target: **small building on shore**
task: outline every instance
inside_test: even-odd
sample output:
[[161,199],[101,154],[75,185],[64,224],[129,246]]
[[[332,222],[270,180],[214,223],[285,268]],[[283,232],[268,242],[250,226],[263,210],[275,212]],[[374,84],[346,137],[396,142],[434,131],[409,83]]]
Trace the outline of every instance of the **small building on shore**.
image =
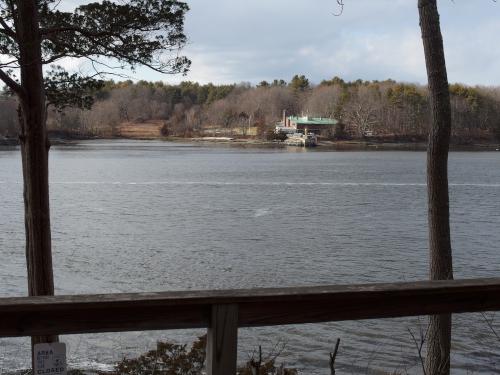
[[287,130],[304,133],[309,132],[313,133],[317,135],[331,133],[334,131],[335,126],[338,122],[337,120],[330,118],[317,117],[305,116],[287,116],[284,114],[282,123],[276,129],[281,128],[282,132],[287,133]]

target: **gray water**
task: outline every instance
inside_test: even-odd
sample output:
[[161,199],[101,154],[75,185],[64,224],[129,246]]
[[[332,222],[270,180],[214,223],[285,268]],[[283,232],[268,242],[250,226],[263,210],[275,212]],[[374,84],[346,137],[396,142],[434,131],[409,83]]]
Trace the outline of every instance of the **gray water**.
[[[421,152],[338,152],[298,149],[252,149],[200,146],[165,142],[91,141],[69,146],[53,147],[50,158],[51,199],[55,283],[57,294],[103,293],[225,288],[240,288],[418,280],[427,278],[425,154]],[[383,370],[419,373],[417,353],[408,328],[416,335],[427,320],[423,317],[278,327],[240,330],[240,359],[245,361],[259,343],[267,350],[285,344],[280,358],[289,365],[299,367],[304,374],[328,374],[328,356],[338,336],[342,340],[337,362],[340,373],[376,373]],[[499,277],[500,207],[500,152],[450,153],[451,215],[455,277]],[[0,151],[0,254],[2,261],[0,277],[0,296],[26,295],[21,163],[18,150],[4,149]],[[64,336],[71,366],[105,368],[124,356],[136,355],[154,347],[157,339],[189,343],[203,330]],[[500,344],[481,314],[454,315],[453,356],[454,373],[498,373],[500,366]],[[29,352],[27,339],[0,339],[0,372],[29,366]],[[499,334],[500,328],[493,314],[487,314]]]

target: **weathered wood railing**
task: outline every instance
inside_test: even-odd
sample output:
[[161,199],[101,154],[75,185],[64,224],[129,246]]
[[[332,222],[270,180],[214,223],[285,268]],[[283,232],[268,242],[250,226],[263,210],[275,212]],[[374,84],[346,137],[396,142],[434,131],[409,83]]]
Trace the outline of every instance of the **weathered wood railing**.
[[152,330],[208,327],[207,352],[207,373],[215,375],[234,375],[236,371],[237,337],[238,327],[248,327],[396,317],[449,313],[457,313],[500,310],[500,278],[446,281],[435,281],[285,288],[234,290],[220,290],[150,293],[0,298],[0,337]]

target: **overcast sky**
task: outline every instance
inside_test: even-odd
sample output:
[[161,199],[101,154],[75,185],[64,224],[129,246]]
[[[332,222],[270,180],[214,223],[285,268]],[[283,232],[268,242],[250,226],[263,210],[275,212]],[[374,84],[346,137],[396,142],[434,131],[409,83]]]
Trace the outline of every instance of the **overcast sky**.
[[[190,9],[186,19],[185,30],[190,42],[183,52],[193,61],[191,71],[186,77],[164,76],[140,68],[133,78],[174,82],[186,80],[220,83],[247,82],[255,83],[276,78],[288,80],[295,74],[305,74],[314,84],[337,75],[350,81],[359,78],[369,80],[390,78],[402,81],[426,83],[425,70],[418,18],[417,0],[346,0],[343,14],[337,18],[334,14],[339,10],[335,0],[189,0]],[[449,78],[451,82],[486,85],[500,85],[500,4],[490,0],[438,0]],[[79,1],[68,1],[67,5]]]

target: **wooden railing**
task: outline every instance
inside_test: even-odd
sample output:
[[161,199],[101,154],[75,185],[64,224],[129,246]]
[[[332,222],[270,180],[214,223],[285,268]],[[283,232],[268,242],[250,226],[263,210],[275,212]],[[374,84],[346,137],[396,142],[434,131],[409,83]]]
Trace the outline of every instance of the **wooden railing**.
[[0,298],[0,337],[48,335],[191,328],[208,328],[207,347],[207,373],[213,375],[234,375],[236,371],[237,339],[238,327],[248,327],[396,317],[447,313],[457,313],[500,310],[500,278],[446,281],[434,281],[285,288],[144,293]]

